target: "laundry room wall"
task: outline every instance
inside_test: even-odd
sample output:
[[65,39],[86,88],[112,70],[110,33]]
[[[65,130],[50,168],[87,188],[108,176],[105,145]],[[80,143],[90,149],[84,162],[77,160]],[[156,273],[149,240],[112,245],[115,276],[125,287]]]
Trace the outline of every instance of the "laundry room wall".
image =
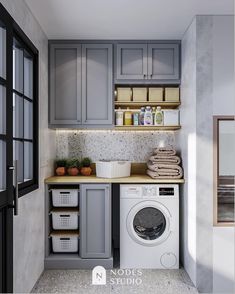
[[53,159],[55,156],[55,131],[48,129],[48,40],[37,21],[26,4],[24,0],[0,0],[5,7],[39,51],[39,145],[39,188],[38,190],[24,196],[19,199],[19,216],[14,216],[14,292],[29,293],[44,269],[44,183],[44,179],[52,174]]
[[96,130],[92,131],[63,130],[56,130],[56,153],[58,158],[67,157],[90,157],[94,162],[98,160],[129,160],[135,162],[146,162],[152,153],[153,149],[159,146],[171,146],[175,147],[175,132],[169,132],[127,131]]
[[183,200],[181,204],[183,228],[182,233],[182,260],[185,268],[189,274],[192,280],[200,292],[211,292],[213,281],[212,269],[213,227],[213,187],[212,178],[213,172],[212,123],[213,119],[212,114],[212,107],[208,107],[213,102],[212,81],[212,44],[212,32],[213,20],[212,16],[196,16],[185,33],[182,42],[182,71],[181,94],[182,107],[181,108],[181,119],[182,129],[177,138],[178,146],[182,153],[184,171],[186,183],[183,188]]
[[[214,16],[213,19],[213,93],[213,115],[224,115],[235,116],[235,97],[234,68],[234,16]],[[213,227],[213,293],[235,293],[235,227]]]
[[181,186],[180,206],[181,248],[180,246],[181,254],[181,260],[192,281],[196,286],[196,171],[196,93],[196,20],[195,18],[184,35],[181,43],[182,51],[182,65],[181,88],[181,105],[180,109],[181,115],[180,114],[182,128],[177,137],[178,148],[181,154],[184,171],[185,184]]
[[181,95],[181,119],[182,129],[178,134],[176,140],[178,148],[182,154],[185,178],[185,184],[182,189],[181,218],[183,226],[182,233],[182,259],[185,269],[200,292],[233,292],[234,263],[229,260],[235,255],[231,248],[234,248],[234,228],[223,228],[213,227],[213,115],[234,114],[235,107],[234,103],[234,57],[233,53],[234,33],[233,16],[196,16],[185,33],[182,42],[182,72]]

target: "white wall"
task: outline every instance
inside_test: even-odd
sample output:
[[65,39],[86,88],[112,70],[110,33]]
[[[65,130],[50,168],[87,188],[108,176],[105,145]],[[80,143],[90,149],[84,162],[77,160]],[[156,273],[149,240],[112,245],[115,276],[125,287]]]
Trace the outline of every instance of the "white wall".
[[229,257],[234,258],[234,228],[213,228],[213,115],[234,114],[235,109],[234,74],[234,35],[233,16],[197,16],[186,31],[182,41],[182,73],[181,96],[182,103],[181,112],[181,123],[183,127],[177,138],[178,145],[182,153],[186,182],[183,188],[182,215],[183,228],[182,233],[182,263],[200,292],[223,291],[229,291],[233,294],[233,280],[230,278],[234,276],[234,260],[228,262]]
[[183,264],[191,279],[196,286],[196,204],[196,110],[195,112],[196,106],[196,20],[195,18],[184,35],[182,41],[182,71],[181,94],[181,98],[180,117],[183,128],[178,134],[178,139],[179,149],[183,162],[185,184],[181,186],[181,210],[181,226],[180,224],[181,232],[181,256]]
[[235,248],[234,249],[235,240],[234,227],[214,227],[213,230],[213,293],[235,293],[235,273],[234,269],[235,263],[235,256],[234,252]]
[[[213,19],[213,115],[235,115],[235,95],[234,72],[234,16],[214,16]],[[234,253],[235,247],[235,227],[214,227],[213,232],[213,289],[214,293],[235,293],[235,257]]]
[[39,135],[40,151],[39,169],[40,185],[39,189],[19,199],[19,216],[14,217],[14,292],[30,292],[35,283],[44,269],[44,183],[44,178],[52,175],[52,160],[55,156],[55,132],[47,129],[48,122],[48,41],[46,36],[40,26],[23,0],[0,0],[1,2],[31,40],[39,51],[39,123],[40,131]]

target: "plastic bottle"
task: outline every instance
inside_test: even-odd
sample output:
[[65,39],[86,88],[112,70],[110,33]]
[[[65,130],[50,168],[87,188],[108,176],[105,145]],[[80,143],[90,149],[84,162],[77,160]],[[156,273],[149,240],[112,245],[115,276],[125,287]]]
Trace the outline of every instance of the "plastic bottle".
[[151,107],[149,106],[147,106],[146,109],[144,116],[144,125],[152,125],[153,123],[152,118],[152,114]]
[[133,114],[133,125],[138,126],[139,124],[139,113],[137,112]]
[[124,115],[123,111],[119,106],[119,108],[116,112],[116,125],[119,126],[123,126],[123,121]]
[[162,111],[160,106],[158,106],[155,114],[155,120],[154,124],[158,126],[162,126],[163,124],[163,111]]
[[145,111],[145,107],[141,107],[139,117],[139,125],[144,125],[144,119]]
[[125,111],[124,116],[124,124],[127,125],[132,125],[132,113],[129,109],[129,108],[128,106],[127,111]]
[[153,126],[155,124],[155,120],[156,108],[154,107],[152,107],[152,118],[153,124],[152,122]]

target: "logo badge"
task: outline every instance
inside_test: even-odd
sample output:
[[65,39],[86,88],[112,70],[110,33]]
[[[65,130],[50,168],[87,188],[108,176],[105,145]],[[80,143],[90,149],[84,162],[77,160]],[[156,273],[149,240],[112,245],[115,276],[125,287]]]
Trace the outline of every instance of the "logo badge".
[[92,273],[92,284],[95,285],[106,285],[106,271],[104,267],[100,266],[97,266],[93,268]]

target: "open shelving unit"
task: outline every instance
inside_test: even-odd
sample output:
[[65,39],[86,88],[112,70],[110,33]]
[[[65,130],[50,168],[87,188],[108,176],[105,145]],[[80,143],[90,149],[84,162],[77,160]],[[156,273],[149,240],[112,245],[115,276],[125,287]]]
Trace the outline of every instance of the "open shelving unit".
[[135,108],[139,108],[143,106],[150,106],[154,107],[161,106],[163,108],[167,108],[174,109],[180,106],[181,103],[179,102],[165,102],[167,101],[155,102],[148,101],[142,102],[135,102],[131,101],[129,102],[125,102],[115,101],[115,106],[118,107],[126,107]]
[[141,131],[147,131],[145,130],[154,131],[171,131],[178,130],[182,127],[180,126],[147,126],[139,125],[137,126],[133,125],[127,126],[129,125],[124,125],[122,126],[115,126],[115,130],[126,131],[130,130]]
[[[163,85],[159,86],[155,85],[127,85],[126,88],[131,89],[131,93],[130,101],[122,101],[118,100],[118,91],[117,90],[119,86],[123,88],[126,86],[115,84],[115,94],[114,109],[115,113],[119,108],[125,112],[127,109],[133,113],[137,112],[142,107],[148,106],[157,108],[159,105],[163,109],[177,109],[181,104],[180,100],[170,101],[169,100],[165,101],[165,88],[172,88],[179,87],[179,85]],[[175,131],[181,129],[181,125],[167,125],[159,126],[151,125],[147,126],[143,125],[116,125],[115,123],[114,129],[118,131],[132,131],[130,130],[137,131]],[[147,88],[147,96],[145,101],[133,101],[133,95],[132,87],[143,87]],[[153,87],[156,88],[163,88],[162,101],[149,101],[149,89]]]

